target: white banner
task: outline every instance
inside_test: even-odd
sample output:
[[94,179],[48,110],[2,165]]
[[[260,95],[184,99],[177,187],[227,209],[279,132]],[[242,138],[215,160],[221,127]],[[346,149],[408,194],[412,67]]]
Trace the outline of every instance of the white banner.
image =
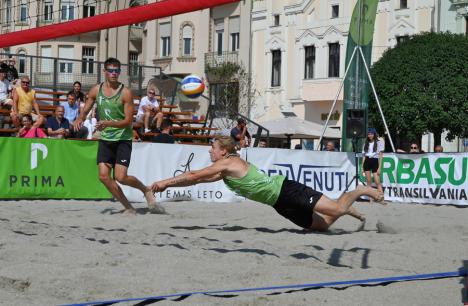
[[355,174],[354,158],[354,153],[300,150],[292,150],[268,148],[248,148],[242,151],[242,158],[254,164],[260,169],[269,175],[281,175],[285,176],[289,179],[302,183],[314,189],[323,193],[331,198],[336,199],[345,191],[348,185],[350,190],[355,190],[356,181],[352,181]]
[[[210,147],[206,146],[150,143],[133,143],[131,162],[128,173],[136,177],[145,184],[149,185],[155,181],[170,178],[191,170],[197,170],[205,167],[211,165],[209,154]],[[241,200],[236,195],[227,188],[222,180],[217,182],[200,184],[194,186],[170,188],[161,193],[156,193],[157,201],[171,201],[186,200],[216,202],[229,202]],[[139,202],[143,202],[144,198],[142,194],[139,190],[126,186],[122,186],[123,191],[130,201]]]
[[443,204],[468,205],[468,182],[467,178],[468,166],[468,153],[442,153],[438,154],[385,154],[382,165],[381,174],[382,184],[384,188],[385,199],[390,201]]

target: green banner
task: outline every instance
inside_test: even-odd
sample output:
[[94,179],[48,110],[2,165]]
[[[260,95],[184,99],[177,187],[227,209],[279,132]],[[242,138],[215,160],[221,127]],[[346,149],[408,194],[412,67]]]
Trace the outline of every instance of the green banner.
[[98,169],[96,163],[97,142],[91,141],[82,141],[51,139],[2,137],[0,141],[0,159],[2,164],[0,168],[0,198],[70,199],[108,199],[112,196],[98,178]]
[[[360,47],[364,55],[368,67],[370,68],[373,36],[376,13],[378,4],[378,0],[358,0],[353,12],[350,24],[346,53],[345,68],[351,62],[349,70],[344,81],[343,125],[342,134],[343,144],[342,142],[343,151],[352,151],[352,147],[351,140],[346,138],[347,132],[346,118],[348,109],[368,109],[369,79],[366,72],[360,51],[355,47]],[[360,141],[358,147],[361,148],[362,141]],[[351,58],[354,51],[353,59]]]

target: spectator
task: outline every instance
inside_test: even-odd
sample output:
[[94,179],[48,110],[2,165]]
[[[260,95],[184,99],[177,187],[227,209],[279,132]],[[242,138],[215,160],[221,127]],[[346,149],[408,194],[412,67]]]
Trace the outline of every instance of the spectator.
[[160,110],[158,101],[156,98],[156,93],[154,88],[150,88],[147,93],[147,96],[143,97],[140,102],[136,118],[136,122],[143,123],[144,125],[144,132],[147,133],[151,131],[150,127],[156,120],[156,131],[160,133],[161,124],[163,120],[163,114]]
[[[86,127],[87,131],[87,139],[99,138],[100,131],[96,131],[97,118],[96,117],[96,106],[94,105],[92,109],[88,114],[84,122],[83,121],[83,126]],[[75,129],[72,129],[73,132],[75,132]]]
[[380,179],[380,171],[381,167],[384,148],[383,142],[379,140],[377,132],[375,128],[369,128],[367,138],[362,152],[364,155],[362,166],[365,177],[367,182],[367,186],[372,186],[372,181],[371,174],[372,172],[374,181],[377,186],[378,191],[383,193],[382,185]]
[[0,106],[7,106],[11,107],[13,103],[13,101],[11,98],[11,94],[12,88],[10,83],[6,77],[6,72],[4,69],[0,69]]
[[258,148],[259,147],[265,148],[268,147],[267,142],[267,140],[265,139],[260,139],[258,144]]
[[[30,80],[28,76],[23,76],[21,79],[21,84],[13,90],[13,105],[11,113],[11,118],[15,126],[18,128],[20,127],[20,121],[22,121],[22,116],[27,115],[31,115],[32,119],[34,123],[33,127],[40,127],[45,120],[40,113],[39,106],[36,100],[35,90],[30,89]],[[32,113],[33,108],[36,114]]]
[[412,144],[411,142],[410,149],[409,153],[412,154],[416,154],[421,153],[421,152],[417,143],[413,142]]
[[45,133],[40,128],[36,127],[32,127],[33,119],[32,121],[32,116],[29,114],[25,114],[22,118],[22,126],[18,132],[17,136],[19,137],[26,138],[43,138],[47,137]]
[[172,123],[169,119],[164,119],[161,125],[161,133],[153,138],[153,142],[158,143],[174,143],[175,141],[174,137],[171,135]]
[[328,141],[326,145],[326,151],[337,151],[335,147],[335,143],[332,141]]
[[48,117],[46,126],[48,134],[50,138],[58,138],[62,139],[68,137],[70,133],[70,124],[67,118],[64,117],[64,108],[62,105],[58,105],[54,112],[54,116]]
[[10,83],[11,83],[14,85],[19,85],[15,83],[17,81],[19,77],[17,69],[15,68],[15,64],[16,62],[14,58],[10,58],[8,62],[8,70],[6,73],[6,77]]
[[[74,92],[70,91],[67,95],[67,102],[61,102],[59,106],[62,106],[64,110],[64,116],[68,121],[71,126],[78,117],[80,109],[79,105],[76,100],[76,96]],[[74,138],[79,138],[83,139],[87,137],[88,133],[88,128],[83,124],[77,132],[73,129],[70,130],[70,134],[66,136]]]
[[231,129],[230,135],[236,145],[237,146],[241,148],[250,146],[251,138],[251,137],[247,129],[247,125],[245,119],[241,118],[240,117],[237,121],[237,126]]
[[443,153],[444,149],[443,150],[443,146],[439,145],[436,145],[434,149],[434,152],[437,153]]
[[82,86],[80,82],[79,81],[75,81],[73,84],[73,90],[70,90],[68,94],[72,94],[74,96],[76,103],[78,106],[80,110],[84,107],[85,100],[85,95],[81,90]]

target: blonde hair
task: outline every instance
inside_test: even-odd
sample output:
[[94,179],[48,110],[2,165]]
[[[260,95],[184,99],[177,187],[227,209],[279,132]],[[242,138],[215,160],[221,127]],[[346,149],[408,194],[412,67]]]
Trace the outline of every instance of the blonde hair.
[[214,138],[214,141],[217,141],[222,149],[225,149],[228,153],[232,154],[233,153],[237,153],[236,150],[236,146],[233,140],[230,136],[223,136],[219,135]]

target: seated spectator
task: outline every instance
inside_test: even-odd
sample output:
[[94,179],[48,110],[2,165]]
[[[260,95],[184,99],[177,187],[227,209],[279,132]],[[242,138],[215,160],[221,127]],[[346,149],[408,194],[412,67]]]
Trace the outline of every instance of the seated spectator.
[[171,135],[172,123],[169,119],[165,119],[161,124],[161,133],[153,138],[153,142],[158,143],[174,143],[175,141],[174,137]]
[[247,125],[245,119],[241,118],[240,117],[237,121],[237,126],[231,129],[230,135],[236,145],[241,148],[245,147],[249,147],[251,142],[251,137],[247,129]]
[[[59,106],[62,106],[64,110],[64,116],[68,121],[71,126],[76,119],[80,111],[79,105],[76,101],[76,96],[72,90],[67,95],[67,102],[61,102]],[[75,130],[71,128],[69,137],[74,138],[80,138],[82,139],[87,138],[88,132],[88,128],[84,125],[82,125],[79,131],[75,131]]]
[[4,69],[0,69],[0,106],[2,107],[6,106],[7,107],[11,107],[13,103],[13,99],[12,101],[11,96],[12,87],[10,83],[6,78],[6,72]]
[[325,148],[327,152],[328,151],[337,151],[335,147],[335,143],[332,141],[328,141]]
[[46,125],[48,134],[50,138],[58,138],[62,139],[68,137],[70,133],[70,124],[67,118],[64,117],[64,107],[60,105],[56,107],[53,116],[49,117]]
[[33,122],[32,120],[32,116],[28,114],[27,114],[22,117],[22,126],[18,132],[17,136],[19,137],[26,138],[43,138],[47,137],[45,133],[40,128],[31,126]]
[[[39,106],[36,100],[35,90],[29,88],[30,84],[30,80],[28,76],[23,76],[21,79],[21,85],[13,89],[13,104],[11,114],[11,118],[14,125],[18,128],[20,128],[20,120],[21,122],[24,115],[31,115],[32,119],[34,123],[33,127],[40,127],[45,120],[40,113]],[[34,108],[35,113],[32,112]]]
[[163,114],[160,110],[159,103],[156,97],[156,93],[154,88],[150,88],[147,93],[148,95],[142,98],[139,105],[138,110],[136,117],[136,122],[144,124],[144,132],[147,133],[151,131],[150,127],[156,122],[156,131],[159,133],[163,119]]
[[14,58],[10,58],[8,61],[8,69],[6,72],[6,77],[11,84],[13,84],[13,86],[18,85],[17,82],[17,81],[19,77],[18,72],[15,66],[16,62],[16,61]]
[[259,147],[265,148],[268,147],[267,142],[267,140],[265,139],[260,139],[258,144],[258,148]]
[[84,105],[86,100],[85,95],[81,90],[82,85],[81,84],[79,81],[75,81],[73,84],[73,89],[68,92],[68,94],[72,94],[74,97],[77,104],[80,109],[80,112]]
[[434,152],[437,153],[443,153],[444,150],[442,146],[440,145],[436,145],[434,149]]
[[415,154],[422,153],[419,148],[418,143],[417,145],[415,142],[411,143],[410,148],[410,149],[409,153],[411,154]]
[[87,139],[99,138],[100,135],[97,133],[96,126],[97,121],[96,114],[96,105],[94,105],[92,109],[88,114],[83,124],[84,128],[85,126],[87,130]]

